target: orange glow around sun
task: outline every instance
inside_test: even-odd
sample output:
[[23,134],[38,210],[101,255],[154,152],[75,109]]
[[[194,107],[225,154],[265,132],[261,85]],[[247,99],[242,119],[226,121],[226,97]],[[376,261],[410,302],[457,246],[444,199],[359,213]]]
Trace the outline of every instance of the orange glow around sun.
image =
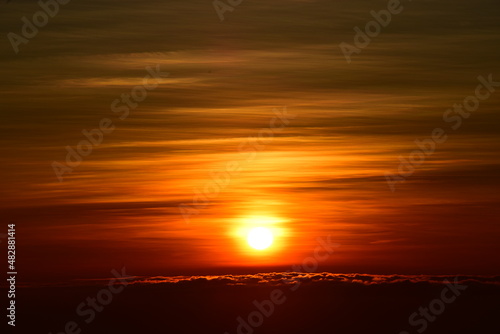
[[236,220],[236,226],[231,233],[232,237],[235,238],[236,244],[240,251],[245,255],[259,258],[259,261],[263,261],[270,260],[276,256],[284,248],[285,244],[286,229],[283,226],[284,220],[278,218],[267,216],[247,216]]

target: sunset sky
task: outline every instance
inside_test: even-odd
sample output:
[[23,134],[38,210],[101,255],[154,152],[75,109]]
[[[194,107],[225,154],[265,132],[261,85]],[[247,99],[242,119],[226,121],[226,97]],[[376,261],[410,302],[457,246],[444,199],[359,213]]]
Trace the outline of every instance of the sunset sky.
[[[447,110],[475,93],[479,76],[500,82],[499,1],[427,0],[403,1],[403,10],[348,64],[338,44],[354,44],[355,26],[362,27],[373,18],[369,11],[387,9],[387,1],[348,0],[302,0],[244,1],[220,21],[211,1],[188,0],[150,1],[74,0],[61,7],[59,13],[15,54],[7,33],[21,33],[23,15],[31,18],[40,8],[34,1],[15,0],[0,4],[1,116],[2,221],[18,224],[18,246],[26,281],[47,277],[101,277],[124,264],[133,275],[221,274],[287,270],[312,255],[319,239],[328,237],[339,246],[333,255],[320,264],[320,271],[383,274],[499,274],[500,196],[500,86],[455,131],[442,117]],[[401,156],[408,157],[417,147],[414,141],[429,138],[435,128],[443,128],[448,137],[393,193],[386,181],[386,172],[397,173]],[[52,166],[54,161],[65,164],[67,146],[74,148],[85,138],[81,130],[93,130],[105,117],[113,121],[114,130],[60,182]],[[213,180],[212,172],[224,171],[233,161],[241,168],[207,205],[185,220],[178,205],[193,203],[194,196]],[[143,83],[143,78],[157,65],[164,72],[156,87],[123,119],[110,105]],[[252,155],[243,148],[280,113],[290,114],[283,126]],[[274,232],[274,245],[263,251],[252,250],[245,241],[249,228],[265,225]]]

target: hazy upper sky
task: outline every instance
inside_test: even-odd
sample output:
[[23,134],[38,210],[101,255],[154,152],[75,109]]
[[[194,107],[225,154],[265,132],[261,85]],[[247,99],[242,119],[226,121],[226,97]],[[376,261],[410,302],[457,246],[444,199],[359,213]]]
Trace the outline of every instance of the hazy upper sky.
[[[266,267],[278,270],[299,262],[314,252],[317,237],[328,237],[340,245],[335,254],[320,266],[322,270],[382,273],[498,273],[500,137],[500,87],[454,131],[454,122],[443,122],[445,111],[474,93],[480,76],[500,82],[500,3],[494,0],[462,1],[415,0],[402,2],[402,11],[348,64],[338,44],[354,44],[355,30],[373,19],[369,11],[387,9],[387,1],[320,1],[310,0],[244,1],[220,21],[211,1],[189,1],[71,0],[16,54],[6,34],[21,34],[23,16],[31,18],[41,7],[34,1],[14,0],[0,4],[0,69],[3,196],[1,217],[18,223],[18,241],[27,274],[98,275],[125,264],[133,274],[207,273],[225,268]],[[386,172],[397,173],[400,155],[406,157],[416,148],[415,139],[428,139],[435,128],[443,128],[449,138],[392,193],[384,176]],[[74,147],[83,139],[82,130],[97,128],[102,118],[110,118],[116,128],[60,183],[51,165],[55,161],[65,164],[66,146]],[[228,162],[239,161],[242,171],[187,224],[177,206],[192,203],[195,192],[211,182],[211,172],[224,170]],[[148,68],[158,66],[165,74],[158,86],[123,120],[111,108],[112,102],[142,83]],[[284,107],[294,118],[252,157],[238,148],[251,136],[256,137]],[[255,224],[267,224],[277,231],[274,249],[266,254],[249,252],[240,231]]]

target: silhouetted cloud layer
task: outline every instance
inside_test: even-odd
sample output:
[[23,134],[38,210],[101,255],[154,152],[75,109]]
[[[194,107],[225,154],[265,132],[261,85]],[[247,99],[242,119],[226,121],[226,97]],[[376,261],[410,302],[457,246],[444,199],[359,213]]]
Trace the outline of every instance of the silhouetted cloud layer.
[[[500,285],[500,276],[455,275],[382,275],[360,274],[355,273],[351,274],[338,274],[325,272],[319,273],[283,272],[271,272],[269,273],[264,273],[241,275],[206,275],[184,276],[153,276],[149,277],[133,276],[126,281],[133,285],[167,284],[170,285],[190,285],[197,286],[201,285],[214,286],[271,286],[294,285],[298,282],[305,284],[359,284],[364,285],[413,284],[423,283],[432,284],[446,284],[450,282],[454,282],[460,284],[487,284]],[[93,280],[78,280],[71,283],[64,283],[70,286],[106,284],[110,279],[95,279]]]

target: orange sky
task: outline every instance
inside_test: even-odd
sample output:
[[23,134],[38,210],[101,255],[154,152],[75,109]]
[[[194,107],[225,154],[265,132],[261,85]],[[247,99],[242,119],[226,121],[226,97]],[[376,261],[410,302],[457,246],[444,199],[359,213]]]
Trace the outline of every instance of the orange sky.
[[[380,273],[498,273],[499,199],[499,92],[493,93],[456,132],[442,118],[445,111],[474,92],[480,75],[500,81],[497,46],[484,41],[500,31],[493,12],[471,13],[464,0],[454,9],[464,25],[456,26],[445,20],[450,9],[436,5],[431,12],[422,2],[409,11],[348,65],[336,45],[353,39],[352,27],[367,21],[370,8],[363,2],[326,4],[321,1],[293,1],[271,11],[262,4],[246,3],[246,9],[232,13],[240,18],[221,23],[212,11],[187,11],[182,2],[141,4],[125,1],[120,12],[131,21],[126,23],[103,5],[71,4],[65,17],[57,18],[16,57],[5,39],[2,43],[2,149],[3,200],[0,206],[3,219],[17,223],[26,277],[33,278],[49,275],[97,277],[124,263],[133,274],[174,274],[286,269],[311,255],[319,237],[331,236],[340,245],[335,255],[320,265],[322,270]],[[385,180],[384,173],[397,171],[400,155],[407,156],[416,148],[413,140],[428,138],[435,127],[445,128],[450,138],[392,193]],[[102,118],[112,119],[115,129],[60,183],[51,165],[55,161],[64,163],[67,146],[75,147],[84,138],[81,130],[97,128]],[[239,162],[241,169],[208,205],[186,223],[179,210],[179,204],[191,203],[196,192],[212,180],[211,172],[224,170],[229,162]],[[123,121],[110,108],[111,102],[143,83],[147,65],[169,73]],[[250,158],[241,148],[250,136],[256,137],[284,107],[294,117]],[[242,230],[255,225],[270,226],[275,232],[275,244],[266,252],[249,251]],[[11,12],[1,31],[9,31],[15,23]],[[185,23],[178,14],[190,15],[200,26]],[[428,13],[428,25],[415,26],[414,21]],[[20,14],[34,10],[29,4],[16,7]],[[136,13],[148,14],[148,25]],[[336,21],[324,13],[340,13]]]

